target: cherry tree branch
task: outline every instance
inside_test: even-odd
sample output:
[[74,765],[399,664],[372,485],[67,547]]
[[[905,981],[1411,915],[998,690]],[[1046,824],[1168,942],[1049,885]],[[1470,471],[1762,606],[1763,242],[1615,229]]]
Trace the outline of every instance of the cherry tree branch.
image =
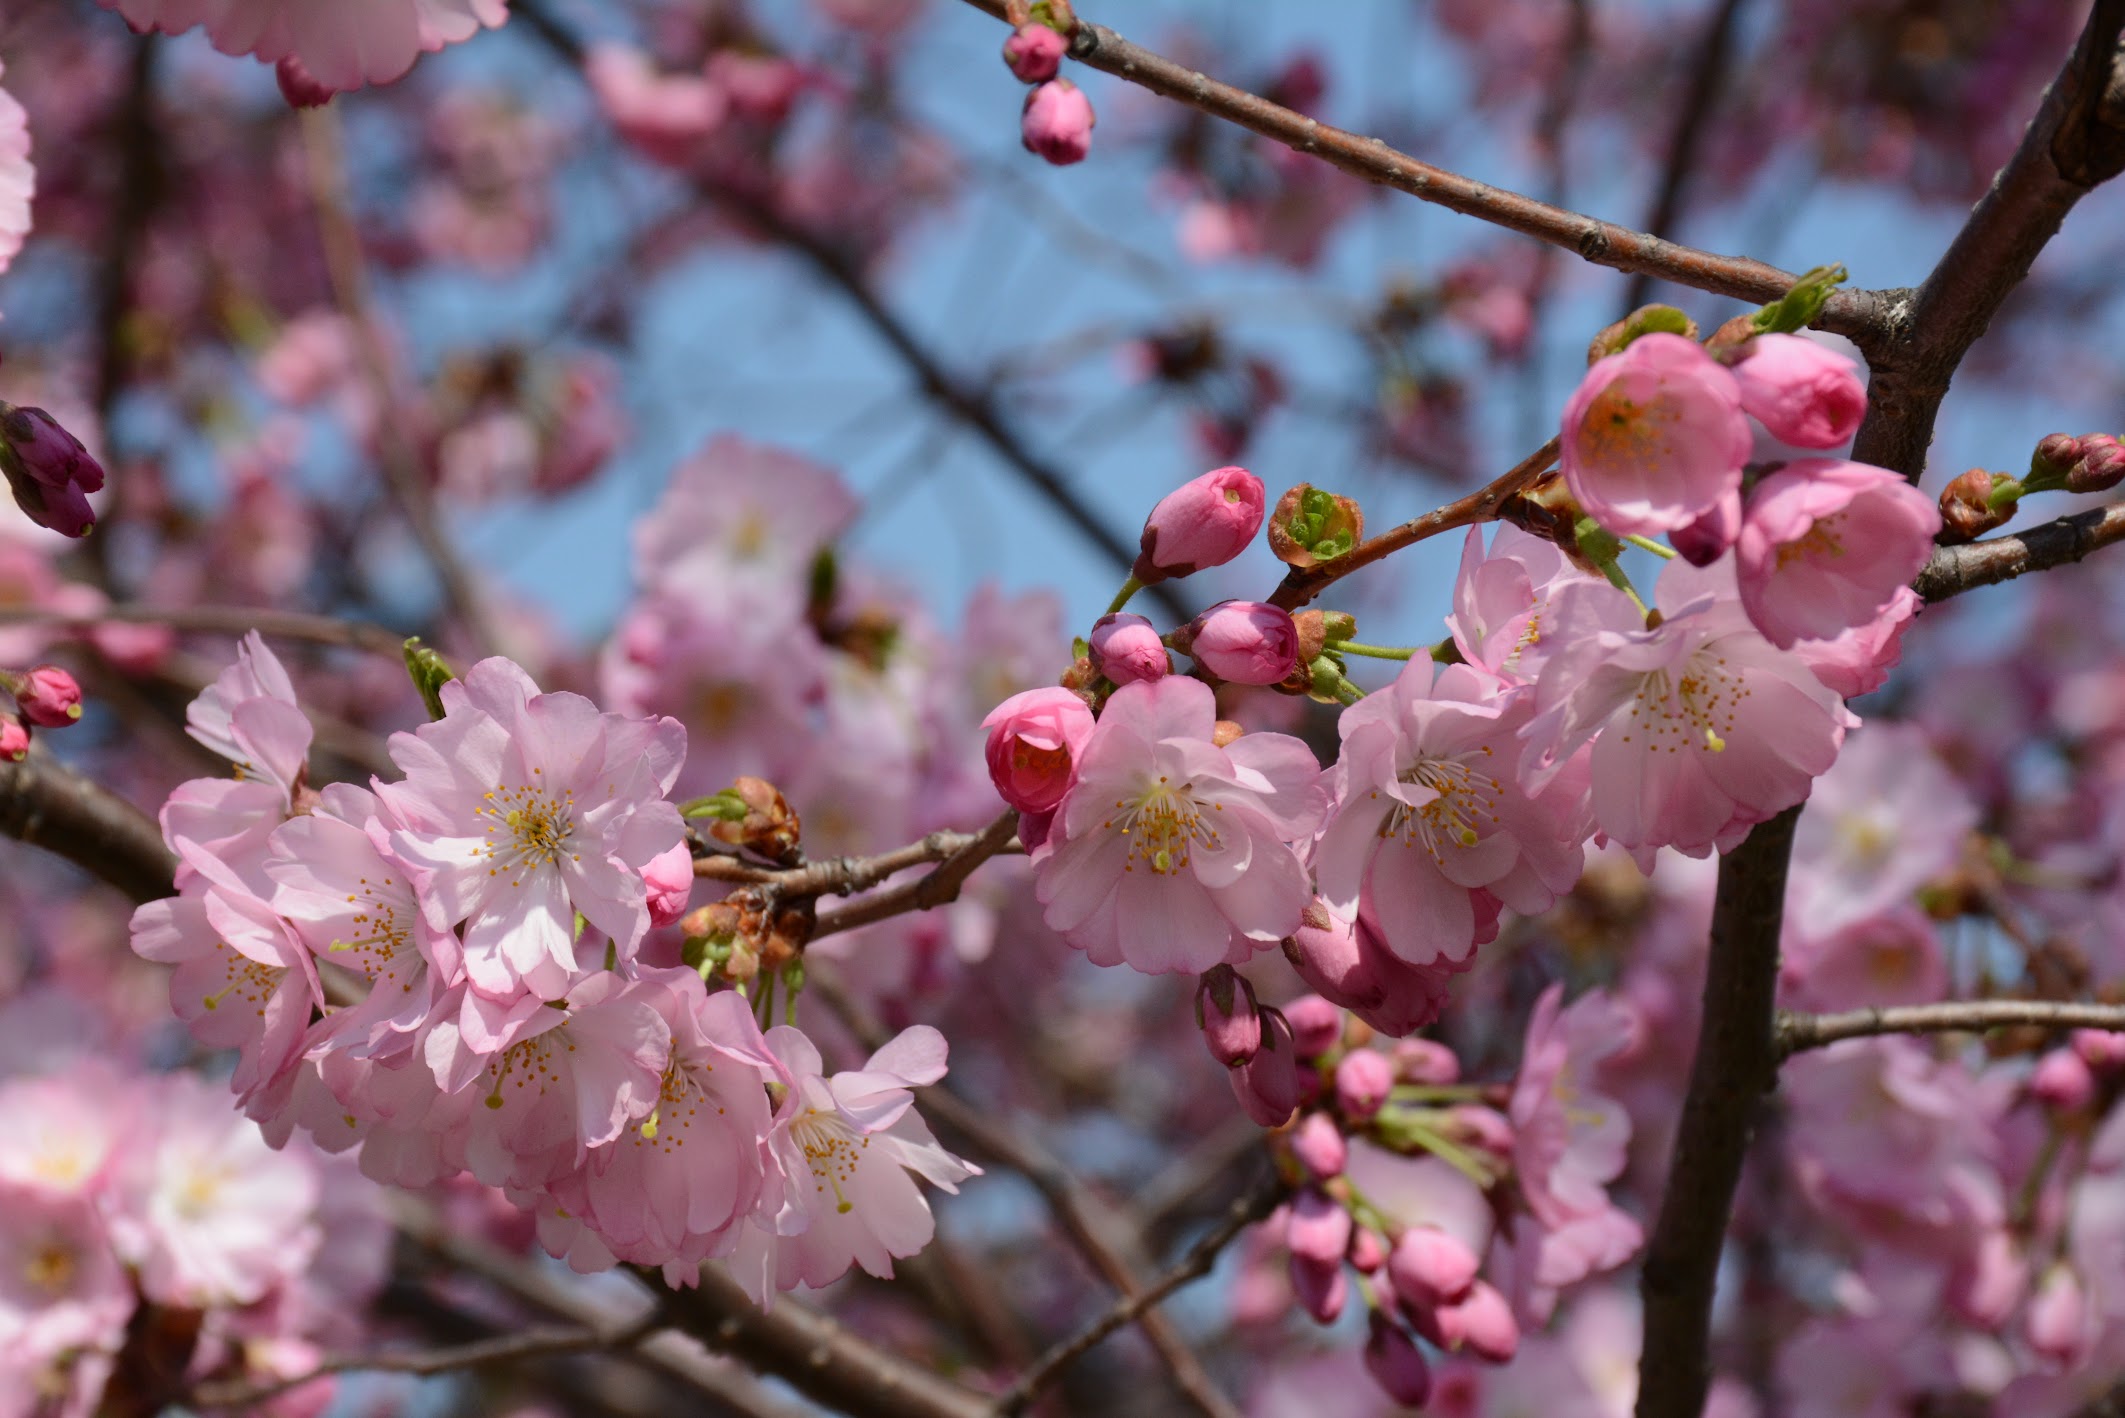
[[988,859],[1011,849],[1016,842],[1018,813],[1008,810],[971,839],[964,840],[947,853],[933,870],[916,879],[819,913],[811,936],[814,940],[911,911],[926,910],[954,901],[972,872]]
[[133,805],[54,759],[41,744],[35,744],[22,762],[0,761],[0,834],[57,854],[140,903],[168,895],[174,890],[175,859],[164,845],[157,823]]
[[2027,574],[2077,562],[2100,548],[2125,540],[2125,504],[2114,504],[2065,516],[2030,529],[1962,545],[1937,548],[1912,585],[1914,590],[1928,602],[1937,602],[1976,588],[1995,584]]
[[1368,539],[1345,554],[1307,568],[1291,568],[1270,598],[1270,603],[1293,611],[1307,604],[1325,587],[1398,551],[1441,533],[1491,520],[1504,502],[1534,485],[1558,460],[1560,444],[1554,437],[1534,453],[1483,488]]
[[1958,365],[2061,226],[2069,210],[2093,187],[2125,170],[2125,73],[2119,65],[2119,35],[2125,28],[2125,0],[2095,0],[2072,54],[2048,90],[2018,148],[1920,288],[1890,309],[1891,337],[1870,350],[1870,413],[1855,442],[1852,458],[1898,471],[1915,480],[1922,473],[1940,406]]
[[1796,805],[1754,828],[1744,842],[1720,861],[1703,1002],[1703,1020],[1682,1110],[1670,1172],[1640,1278],[1645,1318],[1636,1418],[1698,1418],[1709,1390],[1709,1317],[1731,1207],[1761,1100],[1774,1084],[1779,1055],[1774,1038],[1774,999],[1787,869],[1800,806]]
[[406,637],[369,622],[327,616],[234,605],[204,605],[166,608],[134,603],[107,605],[94,613],[78,614],[31,606],[0,606],[0,625],[22,624],[78,632],[109,624],[145,624],[165,626],[176,631],[241,636],[253,629],[268,637],[361,649],[398,659]]
[[2031,1027],[2055,1030],[2084,1028],[2125,1033],[2125,1006],[2050,1000],[1971,1000],[1916,1006],[1871,1008],[1827,1014],[1780,1012],[1775,1025],[1775,1043],[1780,1058],[1850,1039],[1890,1034],[1929,1033],[1981,1033],[2000,1028]]
[[1017,813],[1013,809],[992,822],[980,833],[932,832],[916,842],[872,856],[841,856],[790,868],[765,868],[729,855],[714,855],[696,860],[693,871],[697,877],[764,888],[783,896],[851,895],[877,885],[909,867],[948,860],[982,842],[985,834],[1011,829],[989,855],[1023,850],[1016,842]]
[[[1392,148],[1382,140],[1339,129],[1212,78],[1128,40],[1107,27],[1081,19],[1069,54],[1083,63],[1242,127],[1359,177],[1575,253],[1591,263],[1629,273],[1643,272],[1681,285],[1760,304],[1784,296],[1797,277],[1763,262],[1699,250],[1556,206],[1440,168]],[[1851,337],[1863,347],[1881,331],[1883,301],[1875,291],[1839,290],[1823,308],[1816,326]],[[1005,0],[965,0],[970,5],[1002,20]]]
[[1273,1181],[1265,1183],[1234,1204],[1220,1222],[1191,1245],[1175,1265],[1136,1295],[1123,1299],[1092,1324],[1043,1355],[989,1410],[994,1415],[1018,1414],[1067,1366],[1185,1285],[1209,1272],[1221,1250],[1250,1226],[1267,1216],[1284,1197],[1284,1186]]

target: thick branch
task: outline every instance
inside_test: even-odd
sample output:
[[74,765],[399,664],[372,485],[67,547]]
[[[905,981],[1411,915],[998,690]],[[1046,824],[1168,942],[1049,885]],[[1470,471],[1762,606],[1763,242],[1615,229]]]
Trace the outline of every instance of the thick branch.
[[2125,1032],[2125,1006],[2080,1002],[2037,1000],[1953,1001],[1929,1005],[1862,1009],[1830,1014],[1780,1013],[1775,1026],[1776,1047],[1780,1057],[1850,1039],[1888,1034],[1927,1033],[1980,1033],[2000,1028],[2089,1029]]
[[1534,485],[1557,461],[1560,441],[1554,437],[1533,454],[1482,489],[1368,539],[1342,556],[1304,569],[1292,568],[1270,598],[1271,603],[1291,611],[1305,605],[1328,585],[1409,546],[1441,533],[1491,520],[1503,502]]
[[1940,405],[1958,366],[2081,197],[2125,167],[2125,101],[2111,93],[2118,76],[2117,44],[2125,22],[2125,0],[2096,0],[2074,51],[2050,89],[2018,148],[1917,293],[1894,312],[1897,338],[1871,351],[1870,412],[1855,441],[1853,458],[1902,472],[1914,480],[1922,473]]
[[1928,602],[1940,601],[1976,588],[2079,561],[2096,550],[2125,539],[2125,504],[2115,504],[2067,516],[2025,531],[1963,545],[1938,548],[1912,586]]
[[0,834],[51,851],[141,902],[172,894],[175,861],[165,846],[156,822],[126,801],[53,759],[40,743],[19,764],[0,760]]
[[1787,871],[1799,805],[1759,825],[1720,864],[1703,1001],[1703,1017],[1666,1187],[1641,1276],[1645,1323],[1636,1418],[1698,1418],[1709,1387],[1709,1326],[1718,1265],[1746,1150],[1761,1099],[1774,1083],[1778,1056],[1773,1037],[1773,1005]]
[[[1418,198],[1571,251],[1594,264],[1630,273],[1644,272],[1682,285],[1759,304],[1786,294],[1796,277],[1762,262],[1703,251],[1565,209],[1434,166],[1389,147],[1384,141],[1336,128],[1209,77],[1131,42],[1107,27],[1081,20],[1071,50],[1072,58],[1320,159],[1361,179],[1401,190]],[[1880,303],[1871,291],[1840,291],[1825,305],[1817,325],[1865,344],[1881,329]],[[1003,19],[1005,0],[966,0],[970,5]]]

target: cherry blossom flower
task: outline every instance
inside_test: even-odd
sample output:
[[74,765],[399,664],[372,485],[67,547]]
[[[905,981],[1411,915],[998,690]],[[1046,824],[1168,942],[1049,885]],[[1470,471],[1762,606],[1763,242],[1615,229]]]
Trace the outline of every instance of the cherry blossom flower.
[[997,705],[981,723],[988,732],[986,755],[991,781],[1005,801],[1022,812],[1038,814],[1052,811],[1060,804],[1075,778],[1075,765],[1094,729],[1093,715],[1081,697],[1066,689],[1050,687],[1024,691]]
[[136,1304],[132,1287],[112,1247],[105,1223],[88,1196],[55,1194],[0,1181],[0,1357],[0,1366],[11,1362],[48,1363],[76,1350],[117,1350]]
[[1964,787],[1941,763],[1924,731],[1910,724],[1880,722],[1854,735],[1835,766],[1817,782],[1809,807],[1796,829],[1788,914],[1796,930],[1807,937],[1826,937],[1909,901],[1923,884],[1956,866],[1978,821],[1979,809]]
[[681,838],[678,810],[663,798],[677,777],[685,752],[685,731],[672,719],[636,720],[601,712],[579,694],[541,692],[524,671],[509,661],[489,658],[441,688],[445,717],[390,739],[390,750],[407,778],[378,786],[379,797],[403,825],[390,835],[392,853],[422,875],[417,888],[431,923],[441,930],[464,922],[464,965],[474,987],[501,996],[525,986],[549,999],[564,993],[576,967],[576,914],[609,935],[622,957],[630,956],[648,928],[647,891],[640,871]]
[[1565,408],[1560,462],[1566,483],[1581,507],[1614,534],[1658,535],[1692,522],[1739,488],[1753,440],[1734,377],[1691,339],[1658,331],[1640,337],[1619,352],[1595,362]]
[[1471,892],[1482,889],[1524,914],[1545,911],[1580,875],[1584,811],[1576,785],[1561,774],[1532,798],[1518,784],[1519,733],[1535,712],[1531,698],[1506,694],[1498,683],[1466,664],[1441,668],[1422,657],[1408,662],[1389,689],[1368,696],[1340,716],[1341,754],[1332,774],[1334,804],[1315,855],[1321,895],[1339,916],[1366,919],[1395,954],[1414,966],[1466,959],[1477,940],[1477,915]]
[[1852,359],[1802,336],[1773,333],[1756,336],[1743,347],[1742,357],[1731,366],[1745,412],[1756,418],[1778,441],[1799,448],[1824,449],[1837,447],[1852,439],[1866,410],[1866,388]]
[[1797,639],[1829,639],[1876,619],[1927,562],[1941,521],[1936,505],[1898,474],[1864,464],[1812,458],[1789,464],[1757,484],[1748,498],[1736,549],[1740,596],[1751,619],[1773,644],[1789,649]]
[[1552,595],[1561,587],[1590,579],[1553,543],[1503,522],[1496,524],[1486,552],[1481,526],[1468,529],[1453,595],[1453,611],[1445,621],[1464,660],[1509,683],[1533,683],[1556,642],[1544,635]]
[[31,228],[31,202],[35,187],[35,172],[30,160],[31,145],[27,115],[19,102],[4,89],[0,89],[0,271],[4,271],[20,250]]
[[249,632],[239,644],[236,661],[192,701],[187,710],[187,733],[204,746],[234,763],[241,774],[278,788],[285,809],[303,776],[313,731],[299,707],[291,680],[258,631]]
[[507,17],[505,0],[378,0],[357,10],[296,0],[98,0],[108,8],[117,10],[136,31],[177,34],[203,23],[214,46],[227,55],[252,55],[269,64],[292,58],[316,84],[334,92],[389,82],[405,74],[419,54],[470,38],[482,27],[498,27]]
[[1631,1129],[1629,1114],[1618,1103],[1592,1091],[1589,1081],[1602,1060],[1626,1046],[1632,1029],[1630,1015],[1601,992],[1591,992],[1562,1009],[1563,985],[1555,984],[1542,994],[1530,1019],[1519,1074],[1515,1080],[1509,1110],[1513,1126],[1515,1175],[1533,1218],[1548,1234],[1567,1236],[1587,1262],[1575,1275],[1552,1262],[1536,1283],[1553,1286],[1578,1280],[1597,1266],[1610,1267],[1635,1250],[1643,1238],[1638,1222],[1614,1206],[1604,1188],[1622,1172]]
[[1078,761],[1078,779],[1056,813],[1055,832],[1036,859],[1036,887],[1048,924],[1098,964],[1128,964],[1144,973],[1200,972],[1221,961],[1238,962],[1296,930],[1312,892],[1303,862],[1292,844],[1312,838],[1325,803],[1317,761],[1301,742],[1279,734],[1248,734],[1221,750],[1210,741],[1217,713],[1211,689],[1198,681],[1171,676],[1123,686],[1112,695]]

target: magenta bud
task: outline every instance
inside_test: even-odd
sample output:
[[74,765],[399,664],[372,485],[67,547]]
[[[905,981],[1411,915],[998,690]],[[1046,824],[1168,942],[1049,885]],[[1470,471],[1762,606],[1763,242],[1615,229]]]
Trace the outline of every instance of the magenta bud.
[[1203,975],[1196,996],[1197,1018],[1212,1056],[1229,1069],[1241,1067],[1254,1057],[1263,1043],[1261,1017],[1250,984],[1228,965],[1220,964]]
[[26,757],[30,742],[28,734],[23,725],[11,715],[0,713],[0,760],[19,763]]
[[317,80],[297,56],[291,54],[279,60],[275,67],[275,77],[282,96],[291,108],[300,109],[320,107],[330,101],[336,91]]
[[1262,1046],[1247,1062],[1234,1069],[1228,1075],[1241,1106],[1251,1119],[1263,1127],[1282,1127],[1300,1103],[1298,1072],[1289,1029],[1280,1013],[1270,1012],[1264,1017]]
[[1388,1248],[1380,1233],[1365,1227],[1354,1227],[1351,1243],[1345,1259],[1356,1269],[1366,1275],[1373,1275],[1386,1263]]
[[1315,1178],[1325,1181],[1342,1173],[1348,1157],[1347,1140],[1331,1118],[1324,1113],[1314,1112],[1307,1115],[1291,1135],[1290,1144],[1294,1156]]
[[1243,601],[1225,601],[1200,614],[1177,642],[1209,673],[1229,682],[1256,686],[1277,684],[1289,677],[1298,664],[1300,635],[1290,613],[1272,605]]
[[1318,1188],[1310,1187],[1300,1191],[1290,1207],[1285,1236],[1286,1244],[1293,1254],[1313,1261],[1340,1265],[1348,1248],[1352,1231],[1352,1219],[1347,1209]]
[[1018,27],[1004,43],[1003,54],[1006,65],[1017,78],[1028,84],[1039,84],[1055,78],[1068,48],[1068,40],[1054,29],[1040,23],[1029,23]]
[[1384,1055],[1372,1049],[1356,1049],[1345,1055],[1337,1064],[1334,1081],[1338,1103],[1345,1115],[1353,1121],[1362,1123],[1375,1115],[1386,1100],[1393,1085],[1393,1067]]
[[1461,1240],[1437,1227],[1420,1225],[1408,1228],[1396,1242],[1386,1261],[1397,1295],[1409,1304],[1430,1308],[1456,1304],[1467,1298],[1480,1268],[1480,1258]]
[[1433,1386],[1430,1368],[1410,1335],[1376,1310],[1370,1317],[1370,1330],[1363,1354],[1365,1367],[1375,1382],[1392,1401],[1408,1407],[1421,1407],[1429,1401]]
[[1671,532],[1669,539],[1675,551],[1693,566],[1706,567],[1718,560],[1738,540],[1743,518],[1742,501],[1738,492],[1727,496],[1693,521]]
[[2033,1351],[2061,1367],[2076,1365],[2085,1357],[2093,1339],[2084,1291],[2073,1268],[2059,1263],[2046,1272],[2028,1306],[2025,1318],[2026,1335]]
[[85,536],[95,523],[86,495],[104,487],[104,471],[79,440],[41,408],[12,406],[0,401],[0,472],[5,474],[16,503],[36,523],[71,537]]
[[1345,1008],[1358,1008],[1379,1000],[1381,987],[1363,959],[1354,924],[1343,920],[1317,900],[1307,907],[1299,929],[1284,942],[1284,955],[1308,986]]
[[1054,165],[1070,165],[1081,161],[1088,155],[1096,118],[1088,97],[1067,79],[1052,79],[1029,91],[1022,111],[1021,134],[1024,147]]
[[1335,1262],[1319,1262],[1294,1253],[1289,1258],[1290,1279],[1298,1303],[1313,1319],[1322,1324],[1332,1324],[1342,1313],[1348,1294],[1347,1276],[1339,1257]]
[[2087,1062],[2072,1048],[2060,1048],[2046,1053],[2039,1061],[2029,1080],[2030,1095],[2056,1111],[2077,1111],[2087,1106],[2095,1096],[2097,1082]]
[[1334,1005],[1317,994],[1298,997],[1281,1008],[1291,1028],[1298,1059],[1304,1061],[1314,1059],[1326,1053],[1340,1040],[1343,1030],[1343,1013]]
[[15,697],[23,717],[37,727],[54,728],[67,726],[78,720],[82,713],[82,696],[80,688],[73,676],[63,669],[52,665],[40,665],[27,672],[14,688]]
[[1094,625],[1088,638],[1091,654],[1103,674],[1118,685],[1161,677],[1170,672],[1171,664],[1167,650],[1152,622],[1144,617],[1128,613],[1114,613],[1103,617]]
[[1433,1040],[1418,1038],[1397,1040],[1392,1050],[1397,1074],[1402,1081],[1423,1086],[1447,1086],[1458,1082],[1460,1075],[1459,1060],[1450,1048]]
[[2081,456],[2068,472],[2065,481],[2066,490],[2073,493],[2094,493],[2108,490],[2125,480],[2125,445],[2113,435],[2086,435],[2079,441]]
[[1259,531],[1265,517],[1266,499],[1262,482],[1245,468],[1230,466],[1208,472],[1179,487],[1156,504],[1144,526],[1133,574],[1140,583],[1148,584],[1226,563],[1240,554]]
[[2125,1064],[2125,1033],[2090,1029],[2074,1030],[2070,1037],[2071,1046],[2093,1070],[2108,1071]]
[[1453,1308],[1455,1315],[1454,1327],[1459,1331],[1462,1347],[1479,1358],[1501,1364],[1510,1361],[1517,1351],[1520,1333],[1509,1304],[1498,1290],[1484,1281],[1476,1280],[1466,1298]]

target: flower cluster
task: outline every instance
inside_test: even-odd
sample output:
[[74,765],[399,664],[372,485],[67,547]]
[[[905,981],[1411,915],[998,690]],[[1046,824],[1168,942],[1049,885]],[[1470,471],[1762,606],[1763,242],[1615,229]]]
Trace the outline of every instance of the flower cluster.
[[513,662],[490,658],[440,686],[441,717],[390,741],[402,779],[313,790],[305,779],[311,728],[279,663],[256,635],[191,708],[191,734],[236,764],[236,778],[183,784],[162,812],[163,833],[179,860],[179,896],[140,907],[133,924],[135,950],[172,966],[171,1003],[202,1043],[239,1052],[231,1084],[246,1112],[281,1141],[299,1124],[333,1152],[359,1145],[368,1176],[414,1187],[468,1173],[537,1213],[541,1240],[581,1270],[623,1261],[662,1267],[679,1284],[706,1258],[726,1256],[755,1295],[831,1280],[854,1262],[879,1275],[929,1240],[930,1211],[908,1170],[949,1189],[972,1171],[937,1147],[910,1106],[909,1090],[943,1076],[946,1046],[933,1029],[910,1029],[855,1072],[827,1074],[815,1045],[794,1027],[762,1031],[745,1000],[684,966],[657,967],[641,956],[646,933],[682,914],[693,872],[677,809],[666,799],[685,759],[685,734],[673,720],[603,713],[579,694],[545,693]]

